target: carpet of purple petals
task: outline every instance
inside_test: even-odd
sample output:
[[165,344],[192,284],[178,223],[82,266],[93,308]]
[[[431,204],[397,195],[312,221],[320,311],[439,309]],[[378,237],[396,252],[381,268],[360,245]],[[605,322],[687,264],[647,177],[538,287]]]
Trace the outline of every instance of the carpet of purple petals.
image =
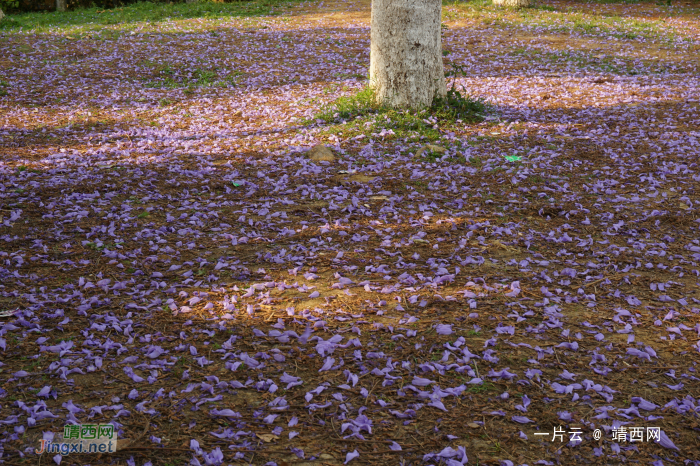
[[[552,2],[553,8],[523,14],[457,4],[445,8],[445,48],[468,72],[457,82],[492,106],[486,121],[446,133],[435,143],[448,149],[441,160],[414,157],[424,143],[392,137],[391,131],[345,138],[322,122],[306,123],[324,103],[359,89],[368,67],[368,7],[365,3],[298,4],[286,15],[249,19],[167,21],[124,31],[117,26],[84,32],[0,32],[0,67],[9,92],[0,99],[0,311],[10,311],[0,318],[0,463],[169,465],[274,464],[530,464],[700,464],[700,72],[698,8]],[[112,423],[119,430],[120,449],[115,455],[35,455],[33,449],[69,424]],[[630,36],[624,21],[607,29],[561,27],[568,13],[591,18],[608,14],[661,26],[662,33]],[[660,440],[636,442],[618,437],[619,428],[660,427]],[[337,161],[313,163],[305,152],[316,143],[334,148]],[[213,70],[227,85],[202,86],[202,69]],[[188,80],[195,86],[168,85],[168,79]],[[569,441],[572,428],[581,428],[581,440]],[[563,442],[550,434],[559,426],[565,431]]]

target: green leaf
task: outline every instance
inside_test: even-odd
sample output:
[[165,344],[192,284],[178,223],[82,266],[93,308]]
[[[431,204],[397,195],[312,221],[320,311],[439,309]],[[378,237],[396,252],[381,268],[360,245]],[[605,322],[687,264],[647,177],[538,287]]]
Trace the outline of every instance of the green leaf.
[[232,185],[235,187],[238,187],[242,185],[243,184],[239,183],[232,181]]
[[520,156],[505,156],[505,159],[510,162],[520,161],[523,158]]

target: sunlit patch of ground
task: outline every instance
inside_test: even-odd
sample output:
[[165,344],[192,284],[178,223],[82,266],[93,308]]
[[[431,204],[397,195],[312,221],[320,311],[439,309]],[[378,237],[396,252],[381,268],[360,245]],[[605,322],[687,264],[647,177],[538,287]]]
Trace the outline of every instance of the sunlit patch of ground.
[[[445,3],[443,41],[447,71],[462,66],[453,83],[466,94],[490,104],[482,122],[442,125],[435,121],[413,135],[383,115],[369,114],[343,122],[317,118],[337,97],[353,95],[364,86],[369,62],[369,2],[335,2],[139,5],[121,9],[20,16],[0,24],[0,309],[12,312],[0,318],[0,436],[2,459],[11,464],[37,464],[38,439],[70,422],[115,424],[123,441],[117,455],[41,457],[41,464],[267,464],[615,464],[624,462],[697,464],[700,329],[699,156],[698,8],[693,4],[551,2],[525,11],[500,10],[484,2]],[[618,427],[660,427],[661,441],[626,442],[612,436]],[[335,162],[311,162],[306,150],[321,143],[334,149]],[[582,443],[551,441],[552,431],[582,429]],[[430,142],[446,151],[416,153]]]

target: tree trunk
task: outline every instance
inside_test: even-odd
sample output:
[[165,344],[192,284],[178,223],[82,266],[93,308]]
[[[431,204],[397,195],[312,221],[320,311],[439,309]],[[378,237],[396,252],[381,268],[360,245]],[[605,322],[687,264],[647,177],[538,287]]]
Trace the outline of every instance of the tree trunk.
[[4,16],[4,14],[1,8],[0,9],[0,20],[2,20]]
[[65,0],[56,0],[56,11],[63,12],[67,11],[66,10],[66,6],[67,1]]
[[441,0],[372,0],[371,17],[370,85],[375,91],[379,102],[394,108],[410,108],[415,109],[431,105],[435,96],[445,97],[446,87],[442,57],[441,34]]
[[500,6],[520,8],[525,8],[531,5],[531,0],[493,0],[494,5]]

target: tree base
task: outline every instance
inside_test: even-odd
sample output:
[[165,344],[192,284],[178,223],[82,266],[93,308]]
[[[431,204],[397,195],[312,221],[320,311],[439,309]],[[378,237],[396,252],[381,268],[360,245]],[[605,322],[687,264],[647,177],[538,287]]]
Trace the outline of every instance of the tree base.
[[404,108],[417,109],[429,107],[435,97],[445,97],[446,87],[442,57],[441,34],[441,0],[372,0],[370,71],[370,85],[375,92],[379,104],[394,108]]

